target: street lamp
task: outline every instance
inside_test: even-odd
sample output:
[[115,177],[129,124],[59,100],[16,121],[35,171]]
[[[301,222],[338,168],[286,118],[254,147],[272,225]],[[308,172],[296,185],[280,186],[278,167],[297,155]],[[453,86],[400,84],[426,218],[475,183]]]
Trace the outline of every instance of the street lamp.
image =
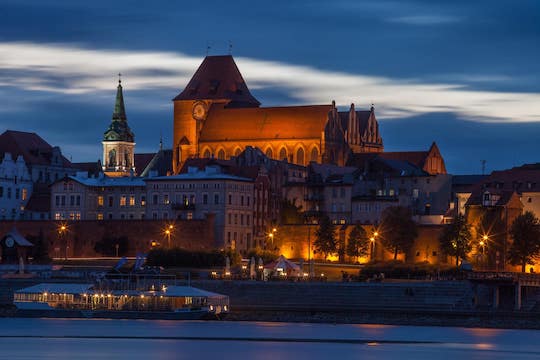
[[171,246],[171,235],[174,228],[175,227],[171,224],[170,223],[166,229],[165,229],[164,233],[166,234],[168,241],[168,247],[170,250]]
[[68,258],[68,248],[67,239],[64,235],[67,229],[66,225],[62,224],[58,227],[59,239],[65,243],[63,243],[64,247],[64,255],[66,261]]
[[375,232],[374,230],[373,235],[370,239],[371,245],[371,255],[370,257],[372,262],[374,260],[375,256],[375,250],[376,238],[377,238],[379,234],[376,230]]

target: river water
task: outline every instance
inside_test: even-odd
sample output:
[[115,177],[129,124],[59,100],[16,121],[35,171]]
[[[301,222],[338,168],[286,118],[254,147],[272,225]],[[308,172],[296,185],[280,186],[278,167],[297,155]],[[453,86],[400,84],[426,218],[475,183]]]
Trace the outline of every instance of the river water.
[[73,319],[41,319],[1,318],[0,323],[0,359],[236,359],[402,359],[450,359],[454,360],[477,359],[540,359],[540,331],[530,330],[511,330],[468,328],[397,326],[383,325],[348,325],[258,322],[133,320]]

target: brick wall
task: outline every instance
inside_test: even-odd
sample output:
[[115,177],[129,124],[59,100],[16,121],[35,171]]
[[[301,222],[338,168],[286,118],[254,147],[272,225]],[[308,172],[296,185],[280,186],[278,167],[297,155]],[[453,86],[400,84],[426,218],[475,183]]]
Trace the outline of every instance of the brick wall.
[[101,256],[94,251],[94,245],[104,238],[111,238],[128,237],[127,256],[134,256],[138,253],[148,251],[152,241],[160,242],[163,247],[167,245],[168,240],[164,232],[165,226],[172,223],[173,227],[171,234],[171,246],[180,247],[186,249],[198,250],[211,249],[214,241],[214,216],[210,214],[206,220],[180,220],[167,222],[163,220],[159,221],[149,220],[76,221],[64,222],[67,227],[65,239],[60,236],[58,230],[61,222],[49,221],[0,221],[0,238],[15,226],[23,236],[38,236],[41,230],[48,243],[49,256],[54,257],[64,257],[66,250],[69,257],[86,257]]

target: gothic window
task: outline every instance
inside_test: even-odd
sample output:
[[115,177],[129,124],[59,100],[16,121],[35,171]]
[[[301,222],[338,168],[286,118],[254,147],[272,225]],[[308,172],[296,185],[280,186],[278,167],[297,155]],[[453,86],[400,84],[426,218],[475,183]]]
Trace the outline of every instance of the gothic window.
[[241,152],[241,149],[240,148],[236,148],[234,154],[234,156],[239,156]]
[[265,153],[266,157],[268,157],[270,159],[274,158],[273,157],[273,152],[271,148],[267,148],[266,152]]
[[287,158],[287,152],[285,148],[284,147],[282,148],[281,149],[279,153],[279,160],[285,160],[286,162]]
[[220,149],[218,153],[218,159],[223,160],[225,159],[225,151],[222,149]]
[[111,167],[117,166],[116,165],[116,151],[117,150],[113,149],[109,151],[109,162],[108,166]]
[[300,165],[304,165],[304,152],[303,148],[299,148],[297,151],[296,157],[297,159],[297,164]]
[[206,149],[203,154],[203,157],[206,158],[210,158],[211,156],[210,150],[208,149]]
[[311,152],[310,161],[312,161],[317,162],[318,160],[319,155],[318,150],[316,147],[314,147]]

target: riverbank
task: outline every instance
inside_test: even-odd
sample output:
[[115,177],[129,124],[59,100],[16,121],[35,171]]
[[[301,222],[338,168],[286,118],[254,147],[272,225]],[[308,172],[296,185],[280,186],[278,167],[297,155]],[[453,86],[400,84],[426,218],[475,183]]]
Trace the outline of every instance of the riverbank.
[[284,311],[259,311],[255,310],[243,311],[233,310],[227,316],[226,321],[255,321],[301,323],[355,324],[366,324],[408,326],[427,326],[450,327],[509,329],[540,329],[540,314],[509,312],[493,312],[439,313],[400,311],[338,312],[296,311],[292,312]]

